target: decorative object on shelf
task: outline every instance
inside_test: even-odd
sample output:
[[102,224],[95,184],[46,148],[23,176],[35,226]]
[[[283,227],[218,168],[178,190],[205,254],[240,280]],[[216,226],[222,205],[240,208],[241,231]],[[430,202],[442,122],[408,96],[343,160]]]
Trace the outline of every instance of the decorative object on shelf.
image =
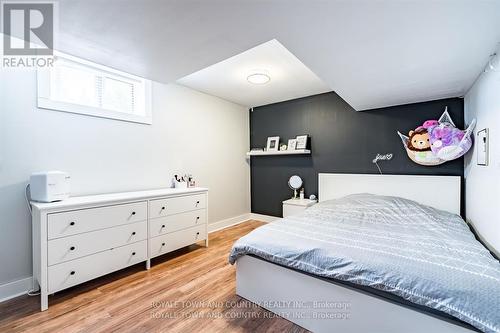
[[393,158],[393,154],[391,153],[381,154],[377,153],[376,157],[372,161],[377,167],[381,175],[382,173],[380,166],[378,164],[379,161],[388,161],[392,159]]
[[479,131],[478,130],[477,137],[477,143],[478,147],[476,147],[477,153],[477,165],[486,166],[488,166],[489,158],[489,130],[486,128]]
[[301,136],[297,136],[296,139],[297,143],[296,144],[296,149],[307,149],[308,135],[299,135]]
[[302,187],[303,183],[303,182],[300,176],[296,175],[294,175],[290,177],[288,183],[289,186],[294,192],[292,199],[297,199],[297,191]]
[[282,151],[286,151],[287,149],[287,145],[285,144],[281,144],[279,150]]
[[311,200],[316,200],[317,199],[316,196],[317,195],[311,194],[309,198]]
[[276,137],[268,137],[267,142],[267,151],[278,151],[279,141],[279,136],[274,136]]
[[414,130],[410,131],[408,136],[403,135],[402,133],[398,132],[409,158],[416,163],[425,166],[435,166],[458,158],[464,155],[469,150],[472,145],[472,140],[471,136],[476,122],[474,119],[466,130],[461,130],[456,127],[447,111],[447,106],[439,120],[428,120]]
[[300,191],[299,197],[302,201],[305,197],[305,192],[303,187]]
[[297,140],[295,139],[289,139],[288,142],[288,150],[295,150],[297,145]]

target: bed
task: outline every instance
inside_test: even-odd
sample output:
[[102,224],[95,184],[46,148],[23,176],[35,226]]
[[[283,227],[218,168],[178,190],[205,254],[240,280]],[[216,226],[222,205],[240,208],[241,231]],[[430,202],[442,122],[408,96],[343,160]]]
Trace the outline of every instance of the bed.
[[482,245],[478,242],[460,217],[460,177],[447,176],[367,175],[319,174],[319,204],[299,215],[279,220],[259,228],[237,241],[233,247],[229,260],[237,266],[237,294],[313,332],[468,332],[475,331],[500,332],[500,265]]

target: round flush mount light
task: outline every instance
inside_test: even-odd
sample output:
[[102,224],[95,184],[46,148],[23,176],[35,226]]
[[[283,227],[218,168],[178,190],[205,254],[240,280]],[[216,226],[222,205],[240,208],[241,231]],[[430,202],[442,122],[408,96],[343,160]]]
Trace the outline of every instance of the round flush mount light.
[[267,73],[263,72],[255,72],[247,76],[247,81],[250,83],[260,85],[268,83],[271,79],[269,75]]

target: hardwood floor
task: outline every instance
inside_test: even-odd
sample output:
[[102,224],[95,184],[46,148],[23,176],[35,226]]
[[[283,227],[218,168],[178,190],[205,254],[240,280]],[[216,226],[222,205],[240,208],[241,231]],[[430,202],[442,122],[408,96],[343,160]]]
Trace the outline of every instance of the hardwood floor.
[[306,332],[308,331],[251,303],[235,294],[235,268],[227,262],[228,254],[234,241],[262,224],[257,221],[249,221],[236,226],[210,234],[210,245],[209,249],[195,245],[155,259],[150,270],[146,272],[143,263],[129,268],[63,291],[49,297],[49,309],[43,313],[39,311],[40,304],[38,297],[23,296],[0,304],[0,332],[185,332]]

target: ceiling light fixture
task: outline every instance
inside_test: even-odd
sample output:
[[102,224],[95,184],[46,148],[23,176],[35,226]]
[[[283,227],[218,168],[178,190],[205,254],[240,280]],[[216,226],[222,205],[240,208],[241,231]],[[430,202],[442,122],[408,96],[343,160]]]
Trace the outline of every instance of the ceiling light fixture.
[[250,83],[260,85],[268,83],[271,79],[269,75],[267,73],[261,72],[255,72],[247,76],[247,81]]

